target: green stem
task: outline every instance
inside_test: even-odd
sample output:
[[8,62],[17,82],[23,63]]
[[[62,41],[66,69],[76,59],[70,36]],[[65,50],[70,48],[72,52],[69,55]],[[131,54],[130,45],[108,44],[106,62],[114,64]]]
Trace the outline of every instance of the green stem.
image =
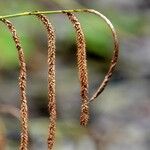
[[26,12],[14,14],[10,15],[0,16],[0,19],[4,19],[17,17],[24,16],[34,15],[41,14],[57,14],[71,12],[69,13],[74,12],[85,12],[89,9],[77,9],[73,10],[63,10],[49,11],[40,11]]

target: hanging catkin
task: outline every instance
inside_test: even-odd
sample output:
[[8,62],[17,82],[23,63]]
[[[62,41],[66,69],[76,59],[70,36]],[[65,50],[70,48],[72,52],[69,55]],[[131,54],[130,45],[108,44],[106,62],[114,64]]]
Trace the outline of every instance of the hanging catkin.
[[55,89],[55,53],[56,49],[55,42],[55,32],[53,28],[53,27],[49,21],[46,17],[46,16],[40,14],[36,16],[41,20],[45,27],[47,31],[48,35],[48,95],[49,101],[48,105],[50,116],[50,122],[48,136],[48,149],[51,150],[54,144],[56,131],[56,121],[57,117],[56,108]]
[[88,76],[86,56],[86,49],[85,38],[80,24],[78,20],[74,14],[70,13],[66,13],[69,19],[72,23],[75,29],[77,35],[76,39],[77,43],[77,60],[79,73],[79,78],[81,87],[81,91],[82,103],[81,109],[80,124],[84,126],[86,126],[88,122],[89,118],[89,106],[88,89]]
[[19,62],[20,66],[19,83],[20,90],[21,102],[21,111],[20,109],[21,115],[21,125],[22,129],[21,134],[21,139],[20,150],[28,150],[28,111],[26,95],[26,67],[24,53],[20,43],[20,41],[15,29],[15,28],[10,21],[3,19],[0,20],[9,28],[9,29],[11,33],[17,49],[18,51]]

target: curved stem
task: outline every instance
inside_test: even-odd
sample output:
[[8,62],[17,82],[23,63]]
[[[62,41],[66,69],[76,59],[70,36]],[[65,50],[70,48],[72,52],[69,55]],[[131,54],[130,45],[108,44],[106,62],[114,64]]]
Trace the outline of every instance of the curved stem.
[[107,73],[106,74],[102,82],[99,87],[90,100],[90,102],[92,101],[100,95],[104,90],[111,78],[117,64],[119,53],[119,42],[118,38],[117,33],[113,25],[108,18],[99,12],[94,10],[89,9],[85,11],[96,15],[102,19],[103,19],[110,29],[112,33],[114,46],[113,55],[111,61],[110,66]]

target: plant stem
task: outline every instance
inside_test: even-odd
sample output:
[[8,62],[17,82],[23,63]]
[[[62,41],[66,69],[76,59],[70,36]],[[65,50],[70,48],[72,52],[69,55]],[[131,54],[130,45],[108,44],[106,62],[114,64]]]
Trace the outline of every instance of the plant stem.
[[4,19],[17,17],[24,16],[34,15],[41,14],[57,14],[71,12],[69,13],[74,12],[85,12],[89,9],[77,9],[73,10],[63,10],[49,11],[40,11],[26,12],[20,13],[9,15],[0,16],[0,19]]

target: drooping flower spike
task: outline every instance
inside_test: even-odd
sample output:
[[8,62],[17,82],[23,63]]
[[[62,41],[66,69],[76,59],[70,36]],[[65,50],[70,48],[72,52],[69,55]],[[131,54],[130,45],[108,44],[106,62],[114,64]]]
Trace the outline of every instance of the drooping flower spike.
[[26,67],[24,53],[22,48],[20,42],[18,35],[17,35],[15,27],[13,26],[11,22],[5,19],[1,19],[1,20],[8,28],[11,33],[17,49],[18,53],[19,63],[20,67],[19,82],[20,93],[21,105],[20,114],[21,112],[21,135],[20,150],[28,150],[28,110],[26,94]]
[[48,133],[48,140],[47,138],[48,144],[48,149],[51,150],[53,146],[55,141],[56,127],[56,118],[57,120],[56,106],[55,83],[55,53],[56,49],[55,42],[55,32],[52,25],[46,16],[42,15],[43,14],[38,14],[37,16],[41,21],[45,27],[47,31],[48,43],[48,101],[48,107],[50,115],[50,123]]
[[81,93],[82,104],[81,109],[80,124],[84,126],[86,126],[88,122],[89,118],[89,107],[88,86],[88,71],[87,67],[86,52],[86,47],[84,34],[81,27],[80,23],[74,14],[70,13],[66,13],[69,19],[72,23],[75,29],[76,33],[77,50],[77,57],[78,71],[81,89]]

